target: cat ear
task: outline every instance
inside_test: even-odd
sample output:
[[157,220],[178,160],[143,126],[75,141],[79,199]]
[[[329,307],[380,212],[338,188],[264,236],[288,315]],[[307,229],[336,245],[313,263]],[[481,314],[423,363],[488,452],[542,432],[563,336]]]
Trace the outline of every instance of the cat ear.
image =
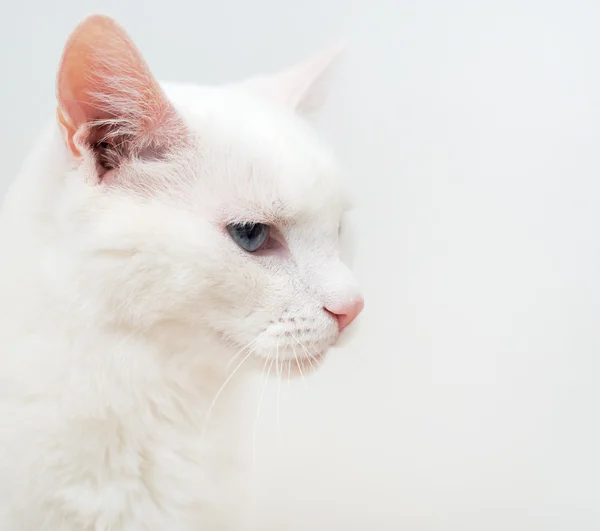
[[114,20],[105,16],[95,15],[84,20],[72,33],[65,47],[57,78],[57,118],[65,136],[65,142],[75,156],[79,157],[91,151],[95,156],[100,175],[117,166],[125,159],[150,153],[154,156],[182,139],[185,134],[185,126],[159,86],[134,44],[125,32]]
[[248,80],[244,83],[246,88],[265,97],[279,104],[300,112],[310,112],[320,107],[324,103],[326,92],[325,88],[327,75],[332,65],[345,47],[345,42],[339,42],[310,59],[274,75],[259,76]]

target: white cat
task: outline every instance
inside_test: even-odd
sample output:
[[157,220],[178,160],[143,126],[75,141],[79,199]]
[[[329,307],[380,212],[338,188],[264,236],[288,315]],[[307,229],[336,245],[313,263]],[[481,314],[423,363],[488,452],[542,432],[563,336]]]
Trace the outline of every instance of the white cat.
[[244,401],[244,382],[253,367],[276,363],[279,371],[307,370],[322,357],[341,332],[361,311],[363,303],[353,276],[338,258],[338,232],[345,207],[337,165],[296,112],[309,102],[314,86],[336,54],[336,49],[282,73],[225,87],[162,86],[154,79],[131,40],[112,19],[98,15],[84,20],[68,40],[58,75],[57,120],[24,167],[6,199],[0,219],[0,530],[7,531],[188,531],[232,529],[239,525],[243,485],[238,449]]

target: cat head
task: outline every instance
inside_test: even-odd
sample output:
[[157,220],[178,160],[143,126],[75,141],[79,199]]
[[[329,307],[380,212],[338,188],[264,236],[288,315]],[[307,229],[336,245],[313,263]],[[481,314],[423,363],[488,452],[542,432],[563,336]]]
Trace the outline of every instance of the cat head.
[[97,312],[95,318],[142,331],[170,323],[213,334],[233,351],[243,349],[262,361],[276,358],[300,364],[323,355],[345,327],[359,314],[364,304],[354,277],[338,256],[340,223],[346,206],[339,171],[334,160],[302,118],[301,113],[314,102],[315,89],[338,50],[334,49],[277,75],[257,77],[238,84],[215,87],[158,84],[128,35],[110,18],[95,15],[83,21],[68,39],[58,74],[57,117],[72,168],[65,183],[62,222],[64,240],[71,251],[70,275],[80,300]]

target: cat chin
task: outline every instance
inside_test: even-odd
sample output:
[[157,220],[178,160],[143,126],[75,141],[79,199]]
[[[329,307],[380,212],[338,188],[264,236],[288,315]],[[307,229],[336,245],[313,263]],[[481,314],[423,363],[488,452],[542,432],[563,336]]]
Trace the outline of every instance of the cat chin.
[[[315,354],[310,357],[306,356],[300,357],[296,360],[296,359],[287,360],[279,364],[279,374],[285,378],[289,375],[291,377],[303,377],[309,374],[311,374],[319,370],[327,354],[326,352],[321,354]],[[274,370],[274,377],[278,377],[277,371]]]
[[279,378],[280,374],[283,378],[290,377],[300,377],[302,378],[319,370],[327,353],[313,355],[312,357],[305,356],[297,358],[298,360],[293,359],[291,360],[286,360],[283,364],[279,364],[279,376],[275,369],[272,371],[275,378]]
[[274,378],[281,378],[303,377],[317,371],[321,366],[327,354],[327,350],[323,353],[299,356],[282,360],[278,360],[273,356],[264,357],[262,356],[251,356],[252,360],[248,360],[247,367],[252,370],[260,372]]

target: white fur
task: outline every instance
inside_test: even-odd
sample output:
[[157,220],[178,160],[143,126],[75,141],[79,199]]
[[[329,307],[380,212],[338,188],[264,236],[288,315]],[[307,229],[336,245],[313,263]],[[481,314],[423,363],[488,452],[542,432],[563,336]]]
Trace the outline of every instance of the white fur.
[[[240,446],[249,446],[243,431],[245,376],[278,358],[277,364],[323,354],[337,336],[337,325],[322,307],[358,296],[352,276],[338,258],[337,237],[344,205],[337,165],[299,116],[240,85],[215,88],[172,85],[163,88],[195,141],[156,160],[135,160],[121,171],[119,186],[98,183],[89,160],[74,160],[54,123],[28,160],[5,201],[0,220],[0,316],[0,530],[6,531],[178,531],[236,529],[242,524],[244,479]],[[223,227],[235,220],[272,222],[285,242],[288,250],[265,256],[251,256],[239,249]],[[213,404],[214,398],[233,369],[251,351],[250,355]]]

